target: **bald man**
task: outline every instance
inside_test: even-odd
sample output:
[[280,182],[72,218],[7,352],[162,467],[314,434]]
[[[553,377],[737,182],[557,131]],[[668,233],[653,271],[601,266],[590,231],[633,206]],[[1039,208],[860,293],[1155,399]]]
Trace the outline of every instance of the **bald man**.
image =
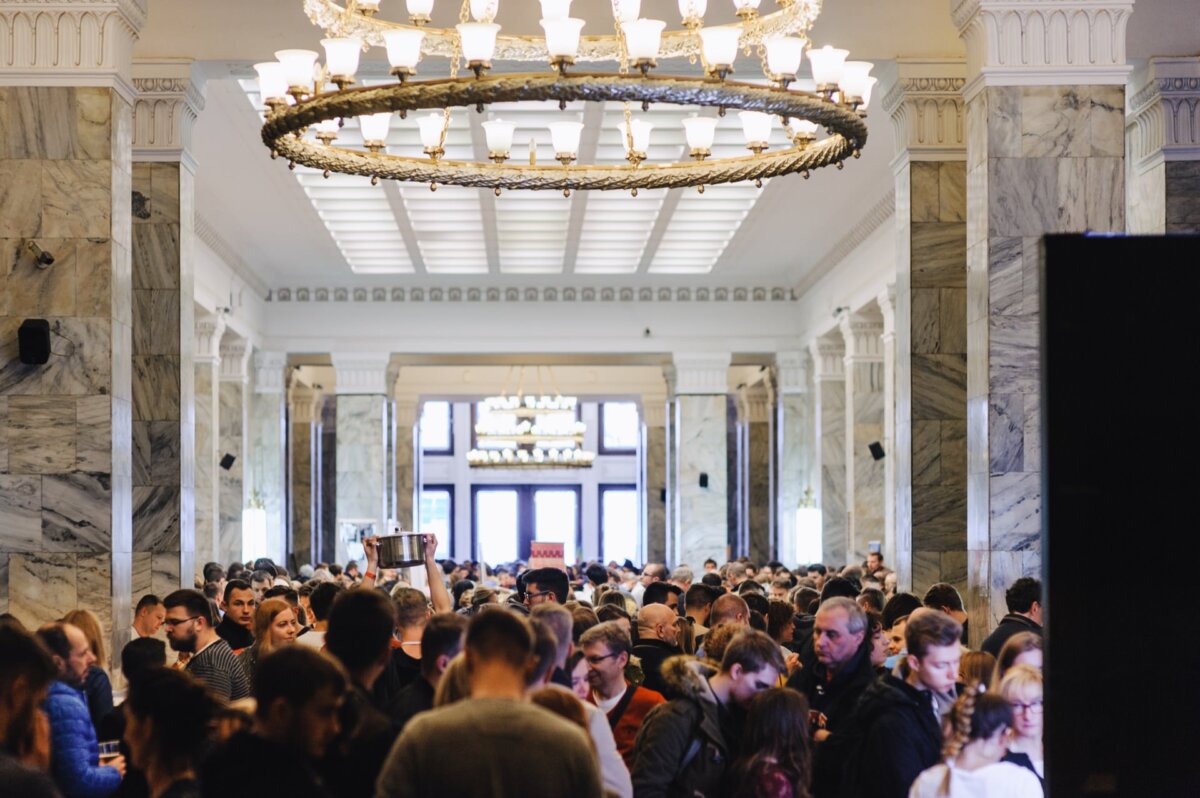
[[679,619],[678,612],[662,604],[650,604],[643,607],[638,614],[638,643],[633,649],[633,654],[640,659],[645,676],[644,687],[662,693],[667,688],[662,676],[662,664],[666,659],[683,653],[678,644],[679,634],[677,623]]

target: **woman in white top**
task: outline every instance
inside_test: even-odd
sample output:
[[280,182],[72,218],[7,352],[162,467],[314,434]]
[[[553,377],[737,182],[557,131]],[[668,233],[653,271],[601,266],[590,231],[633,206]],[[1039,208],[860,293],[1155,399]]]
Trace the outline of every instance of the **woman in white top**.
[[1043,678],[1040,670],[1029,665],[1015,665],[1005,675],[998,688],[1001,695],[1009,703],[1013,713],[1013,738],[1010,742],[1005,761],[1020,765],[1032,771],[1044,783],[1043,722],[1044,717],[1043,698]]
[[970,686],[953,706],[947,718],[950,730],[942,752],[946,761],[921,773],[911,787],[908,798],[1041,798],[1043,791],[1038,779],[1030,770],[1014,764],[1001,761],[1006,752],[1013,722],[1013,713],[1008,701],[998,694],[984,692],[982,685]]

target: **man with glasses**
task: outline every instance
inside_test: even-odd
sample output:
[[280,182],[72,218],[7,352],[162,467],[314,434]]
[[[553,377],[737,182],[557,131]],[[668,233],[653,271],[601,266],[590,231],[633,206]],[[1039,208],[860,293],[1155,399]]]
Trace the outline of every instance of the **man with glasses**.
[[541,604],[551,602],[561,604],[566,604],[569,588],[569,582],[565,572],[553,567],[545,567],[528,571],[524,577],[525,590],[524,595],[524,603],[530,609]]
[[176,651],[190,655],[185,668],[194,677],[204,682],[215,695],[226,701],[249,697],[250,685],[243,668],[227,642],[217,635],[213,625],[209,601],[198,590],[182,589],[169,594],[163,602],[166,609],[165,625],[169,645]]
[[625,672],[632,650],[630,635],[617,623],[609,621],[590,628],[580,637],[580,645],[588,665],[588,681],[591,688],[590,700],[605,712],[619,752],[628,766],[632,766],[635,739],[647,714],[656,706],[666,701],[660,693],[641,686],[635,686],[626,681]]
[[726,649],[719,670],[691,657],[675,657],[664,664],[664,674],[675,698],[652,709],[647,715],[636,738],[631,774],[637,798],[664,798],[669,795],[704,796],[722,796],[727,767],[736,755],[746,708],[756,694],[774,686],[785,667],[779,645],[765,633],[748,629],[735,636]]

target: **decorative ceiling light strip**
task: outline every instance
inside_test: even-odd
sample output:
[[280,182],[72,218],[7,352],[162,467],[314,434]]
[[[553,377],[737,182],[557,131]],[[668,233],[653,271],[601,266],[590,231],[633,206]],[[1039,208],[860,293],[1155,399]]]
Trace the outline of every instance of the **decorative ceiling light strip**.
[[[791,89],[820,6],[819,0],[781,0],[779,11],[759,17],[759,0],[734,0],[740,23],[724,26],[703,26],[707,0],[679,0],[684,29],[664,33],[665,21],[639,19],[640,0],[613,0],[614,35],[581,36],[583,21],[569,16],[570,0],[542,0],[544,37],[499,36],[498,0],[463,0],[459,24],[452,29],[426,28],[433,0],[407,0],[411,26],[377,19],[378,2],[305,0],[309,18],[326,30],[324,66],[314,50],[280,50],[276,62],[255,65],[268,115],[261,135],[273,156],[324,171],[413,182],[515,190],[630,190],[710,185],[770,178],[836,164],[858,154],[868,137],[864,117],[874,83],[868,62],[846,62],[847,51],[829,47],[808,51],[816,92]],[[444,158],[446,136],[453,108],[484,110],[489,104],[550,100],[564,108],[573,101],[625,103],[619,130],[629,165],[578,164],[581,125],[572,119],[549,125],[556,164],[539,164],[531,141],[527,163],[514,152],[513,124],[496,118],[485,123],[489,161],[457,161]],[[691,162],[648,162],[653,125],[635,114],[655,103],[738,111],[749,156],[711,158],[717,120],[705,114],[683,120]],[[353,87],[360,53],[371,46],[385,46],[396,85]],[[389,154],[387,139],[396,112],[404,120],[409,112],[432,111],[415,116],[425,158]],[[769,85],[728,81],[739,52],[756,54]],[[652,75],[660,60],[681,57],[700,63],[706,78]],[[542,62],[555,69],[554,73],[487,75],[495,61]],[[413,81],[423,55],[450,58],[450,78]],[[345,119],[357,118],[364,149],[333,146]],[[617,73],[577,73],[567,70],[577,62],[616,61]],[[792,146],[768,153],[771,130],[778,123],[784,126]],[[458,77],[461,65],[471,70],[475,77]],[[830,135],[818,143],[818,126]]]

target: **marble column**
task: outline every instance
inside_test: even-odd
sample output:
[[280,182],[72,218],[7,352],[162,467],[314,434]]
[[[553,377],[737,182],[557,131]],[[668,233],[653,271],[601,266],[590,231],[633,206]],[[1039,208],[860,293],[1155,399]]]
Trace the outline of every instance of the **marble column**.
[[869,541],[883,541],[883,485],[884,479],[883,464],[872,456],[869,447],[871,443],[881,443],[883,438],[884,388],[882,339],[883,317],[875,307],[842,315],[839,323],[845,346],[844,360],[846,469],[847,539],[847,560],[854,564],[865,562]]
[[666,562],[667,475],[666,395],[645,395],[642,402],[642,417],[644,424],[644,454],[645,472],[644,481],[646,512],[646,562]]
[[699,573],[704,561],[711,557],[719,563],[727,561],[729,551],[728,492],[730,488],[728,470],[728,415],[726,398],[730,357],[729,353],[690,353],[675,355],[668,380],[671,384],[675,408],[675,430],[673,460],[676,490],[674,496],[675,551],[669,553],[669,558],[675,565],[685,563]]
[[814,408],[808,353],[798,350],[777,353],[775,362],[779,396],[775,407],[777,478],[777,558],[790,567],[798,564],[798,546],[797,511],[805,500],[814,498],[818,491],[814,472],[815,438]]
[[742,523],[744,531],[745,554],[754,562],[761,564],[774,558],[774,479],[773,423],[774,389],[769,380],[742,389],[738,393],[738,419],[743,428],[743,456],[741,465],[744,470],[744,493],[742,497]]
[[[219,503],[217,553],[218,561],[225,564],[244,559],[242,544],[242,513],[247,500],[244,478],[246,472],[248,449],[247,443],[248,419],[247,406],[249,374],[248,367],[250,352],[249,342],[227,328],[222,337],[220,347],[220,376],[218,400],[218,499]],[[229,469],[219,464],[227,455],[235,458]]]
[[316,391],[306,386],[293,384],[289,396],[289,428],[288,442],[289,464],[289,531],[287,548],[293,565],[313,564],[318,558],[315,532],[318,522],[315,505],[315,471],[318,461],[316,455],[316,433],[317,413],[321,397]]
[[254,376],[252,393],[249,399],[249,469],[246,490],[248,496],[261,502],[266,514],[266,551],[250,553],[255,557],[265,556],[280,564],[286,564],[286,456],[284,378],[287,361],[286,353],[256,350],[253,355]]
[[896,481],[895,432],[896,412],[895,389],[896,353],[895,311],[895,284],[889,284],[876,298],[883,320],[883,329],[880,337],[883,353],[883,436],[882,443],[885,455],[883,462],[884,482],[883,550],[885,562],[892,569],[896,569]]
[[133,599],[149,591],[162,596],[182,586],[191,587],[195,571],[195,452],[193,248],[194,236],[194,163],[189,152],[192,125],[203,106],[202,86],[187,61],[136,62],[133,73],[138,94],[134,106],[132,223],[133,347]]
[[415,518],[414,509],[414,500],[417,475],[416,450],[416,425],[419,418],[417,397],[413,395],[402,395],[395,398],[392,403],[394,423],[394,448],[395,504],[391,517],[405,530],[414,529]]
[[1127,173],[1129,181],[1126,204],[1129,233],[1141,234],[1200,233],[1200,56],[1152,58],[1131,82],[1133,94],[1128,101],[1127,138]]
[[194,347],[195,443],[195,575],[200,577],[204,565],[211,561],[218,561],[219,493],[218,461],[220,457],[219,437],[220,341],[225,329],[224,317],[218,314],[196,314]]
[[892,118],[896,153],[892,163],[896,189],[897,268],[895,291],[895,452],[888,452],[895,465],[895,554],[892,562],[901,588],[922,594],[932,583],[947,582],[966,588],[966,383],[967,361],[966,318],[966,154],[963,99],[966,69],[963,61],[898,59],[896,80],[884,96],[883,106]]
[[819,338],[811,345],[811,354],[814,365],[816,450],[815,462],[819,464],[820,476],[815,498],[822,515],[822,560],[827,566],[839,569],[847,564],[848,548],[848,519],[846,485],[846,402],[844,366],[845,349],[840,332],[835,331]]
[[[965,89],[967,129],[967,203],[968,599],[972,645],[976,645],[1005,613],[1004,591],[1017,577],[1041,573],[1041,465],[1038,248],[1043,234],[1083,232],[1125,231],[1124,86],[1130,71],[1125,59],[1125,29],[1133,8],[1133,0],[1058,0],[1032,5],[1011,0],[970,0],[955,7],[955,21],[965,41],[971,77]],[[1081,279],[1087,279],[1087,264],[1078,264]]]
[[[386,444],[387,424],[387,375],[389,355],[382,353],[369,355],[333,355],[333,363],[336,374],[336,524],[349,521],[362,524],[373,524],[376,531],[382,532],[388,517]],[[339,539],[338,558],[345,556]],[[340,530],[334,529],[332,534],[340,536]]]
[[[130,193],[133,91],[128,79],[133,42],[145,20],[144,6],[115,0],[79,0],[73,3],[5,2],[0,9],[0,145],[0,343],[0,611],[7,611],[32,628],[80,606],[97,612],[111,650],[120,650],[129,636],[132,527],[132,329]],[[51,354],[46,365],[25,365],[19,361],[16,331],[27,317],[49,321]],[[31,243],[55,260],[44,269]]]

